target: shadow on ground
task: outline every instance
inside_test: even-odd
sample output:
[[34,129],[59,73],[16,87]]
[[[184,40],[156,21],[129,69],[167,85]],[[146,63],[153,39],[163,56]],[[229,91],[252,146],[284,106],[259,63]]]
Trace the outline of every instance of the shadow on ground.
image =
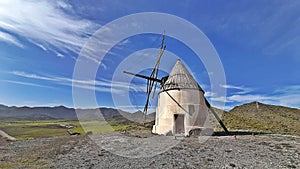
[[271,133],[259,132],[243,131],[231,131],[228,133],[227,133],[223,131],[219,131],[217,132],[213,132],[215,133],[211,136],[232,136],[247,135],[258,135],[269,134]]

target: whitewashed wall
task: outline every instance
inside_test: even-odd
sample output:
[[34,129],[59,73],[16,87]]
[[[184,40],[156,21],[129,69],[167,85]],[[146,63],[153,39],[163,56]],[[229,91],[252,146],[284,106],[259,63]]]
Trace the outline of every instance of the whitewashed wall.
[[[204,127],[205,122],[208,117],[208,109],[205,103],[204,97],[204,93],[197,89],[182,89],[178,90],[170,90],[159,93],[158,104],[156,111],[156,119],[155,124],[152,131],[153,133],[162,134],[166,134],[171,131],[173,135],[175,132],[175,127],[174,114],[184,114],[184,126],[185,130],[184,135],[188,135],[190,130],[194,128],[200,128]],[[173,99],[168,95],[169,93],[173,98]],[[175,99],[178,103],[178,104],[174,101]]]

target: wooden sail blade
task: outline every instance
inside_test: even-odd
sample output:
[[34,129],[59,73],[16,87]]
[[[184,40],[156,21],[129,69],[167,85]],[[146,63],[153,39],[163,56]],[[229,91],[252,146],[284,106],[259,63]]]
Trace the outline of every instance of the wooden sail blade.
[[156,91],[157,83],[162,83],[162,80],[160,79],[158,79],[158,72],[161,58],[163,54],[165,49],[166,49],[166,45],[164,45],[165,31],[162,37],[161,48],[160,46],[159,54],[157,58],[154,66],[150,74],[150,76],[146,76],[129,72],[127,71],[123,71],[124,73],[132,75],[138,77],[142,78],[147,79],[147,89],[146,93],[147,97],[146,102],[144,107],[144,111],[143,111],[145,119],[146,119],[147,112],[149,104],[149,101],[151,93],[152,93],[152,98],[154,98],[154,95]]
[[129,74],[134,76],[142,78],[153,81],[160,82],[161,82],[161,79],[157,79],[142,75],[133,73],[127,71],[123,71],[123,73]]
[[205,102],[207,106],[210,110],[216,119],[224,130],[227,135],[229,135],[229,132],[226,126],[225,125],[214,110],[213,109],[207,99],[204,97],[205,98]]
[[[158,72],[161,58],[163,54],[165,49],[166,49],[166,45],[164,45],[165,33],[165,31],[162,37],[161,48],[160,46],[159,54],[156,61],[154,68],[152,72],[153,74],[153,78],[157,79],[158,77]],[[157,82],[155,82],[154,87],[154,91],[152,95],[152,97],[153,99],[156,91],[157,86]]]

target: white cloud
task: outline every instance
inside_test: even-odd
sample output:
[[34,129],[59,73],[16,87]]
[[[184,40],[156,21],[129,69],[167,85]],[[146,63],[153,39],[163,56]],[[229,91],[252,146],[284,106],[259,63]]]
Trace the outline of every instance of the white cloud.
[[212,97],[216,96],[216,93],[208,91],[209,92],[205,92],[204,96],[207,97]]
[[24,47],[16,38],[9,34],[8,33],[0,32],[0,41],[6,42],[17,46],[21,48],[25,48]]
[[61,58],[64,58],[65,56],[63,54],[56,52],[56,55]]
[[221,85],[219,86],[227,89],[236,89],[243,90],[243,87],[231,85],[224,84],[226,85]]
[[300,105],[300,94],[298,93],[299,94],[288,95],[280,96],[280,100],[279,100],[281,105],[286,105],[296,107],[298,107],[299,109]]
[[30,42],[34,44],[40,48],[45,51],[48,51],[48,49],[43,45],[36,42],[32,40],[29,40]]
[[56,84],[73,87],[76,87],[84,89],[93,90],[101,92],[118,93],[118,94],[123,93],[127,91],[132,90],[139,92],[145,92],[146,88],[145,84],[137,85],[114,81],[114,82],[107,80],[104,79],[100,80],[82,80],[63,77],[59,77],[40,75],[27,73],[19,71],[13,71],[7,73],[26,78],[33,79],[51,81],[55,83]]
[[[205,23],[204,29],[209,32],[221,32],[225,40],[235,41],[239,44],[244,45],[248,48],[254,50],[261,50],[265,53],[273,55],[280,53],[287,57],[293,56],[298,56],[299,50],[300,35],[299,32],[300,28],[298,10],[300,5],[299,1],[291,1],[289,4],[282,1],[279,1],[275,3],[266,2],[266,5],[253,3],[246,5],[241,5],[239,10],[231,10],[233,6],[236,6],[235,2],[224,4],[223,12],[217,12],[213,15],[201,16]],[[241,38],[241,35],[246,35],[247,39],[247,43],[245,43],[245,39]]]
[[242,90],[237,92],[232,92],[232,94],[226,97],[219,97],[217,96],[213,93],[208,92],[208,94],[204,96],[209,98],[214,106],[215,107],[221,107],[219,108],[223,107],[218,105],[224,105],[222,104],[226,103],[225,110],[229,110],[235,106],[246,103],[256,101],[268,104],[279,105],[298,108],[300,107],[300,85],[294,85],[282,87],[273,91],[268,94],[255,94],[253,89],[243,87],[239,86],[229,85],[221,85],[221,87],[228,89],[233,89]]
[[269,98],[264,96],[258,95],[254,95],[248,94],[246,95],[234,95],[227,97],[227,102],[245,102],[258,101],[267,99]]
[[59,0],[59,1],[56,2],[58,7],[60,7],[64,9],[71,10],[72,8],[72,6],[71,5]]
[[[22,46],[13,35],[17,35],[27,39],[44,50],[48,49],[49,50],[54,51],[58,50],[60,52],[67,53],[70,51],[78,53],[87,39],[88,35],[95,31],[99,25],[88,20],[69,15],[63,11],[67,9],[71,10],[72,6],[62,1],[47,1],[43,0],[39,1],[25,0],[2,0],[0,3],[0,28],[13,34],[5,34],[5,42],[12,43],[18,46]],[[0,36],[4,34],[4,33],[0,31]]]
[[250,92],[254,90],[253,89],[241,86],[228,85],[226,84],[224,85],[220,85],[220,87],[227,89],[232,89],[241,90],[239,92],[235,92],[235,94],[245,94]]
[[272,102],[270,103],[274,104],[277,104],[285,106],[294,107],[299,108],[300,106],[300,85],[292,85],[290,86],[286,86],[281,88],[274,91],[270,97]]
[[[284,106],[293,107],[297,108],[300,107],[300,87],[299,90],[285,90],[284,93],[281,88],[280,90],[283,92],[280,93],[278,93],[278,90],[274,90],[276,91],[271,94],[272,95],[256,94],[236,95],[233,95],[226,98],[227,99],[226,102],[229,103],[241,104],[249,102],[257,101],[268,104],[280,105]],[[290,88],[295,89],[292,85]],[[290,87],[285,87],[288,88]]]
[[289,93],[291,94],[300,93],[300,85],[293,85],[289,86],[286,86],[278,89],[273,92],[279,94]]
[[22,77],[36,79],[44,80],[53,81],[58,81],[58,79],[48,77],[44,76],[37,75],[35,74],[31,74],[20,71],[13,71],[9,73],[15,75]]
[[10,83],[22,85],[31,86],[36,87],[49,88],[53,88],[53,87],[42,85],[37,84],[33,83],[24,82],[11,80],[0,80],[0,81]]
[[213,101],[218,102],[224,102],[222,103],[226,102],[230,102],[225,98],[227,97],[222,96],[220,97],[215,97],[209,98]]

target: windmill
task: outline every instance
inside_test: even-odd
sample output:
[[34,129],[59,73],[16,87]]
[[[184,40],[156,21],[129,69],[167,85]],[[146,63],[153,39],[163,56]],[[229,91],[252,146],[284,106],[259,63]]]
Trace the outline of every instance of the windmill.
[[173,135],[178,134],[188,136],[193,129],[206,130],[205,123],[208,113],[208,109],[213,114],[224,130],[226,134],[228,134],[228,130],[204,96],[205,93],[189,72],[182,62],[178,60],[169,74],[169,76],[162,77],[160,80],[158,77],[158,72],[161,58],[166,48],[164,43],[165,37],[165,32],[162,36],[162,40],[156,62],[149,76],[142,75],[124,71],[127,74],[142,78],[147,79],[147,84],[146,101],[143,112],[144,114],[144,123],[147,114],[150,97],[154,95],[157,87],[157,83],[160,83],[160,90],[158,96],[158,104],[156,111],[155,125],[153,127],[152,132],[165,135],[171,132]]

